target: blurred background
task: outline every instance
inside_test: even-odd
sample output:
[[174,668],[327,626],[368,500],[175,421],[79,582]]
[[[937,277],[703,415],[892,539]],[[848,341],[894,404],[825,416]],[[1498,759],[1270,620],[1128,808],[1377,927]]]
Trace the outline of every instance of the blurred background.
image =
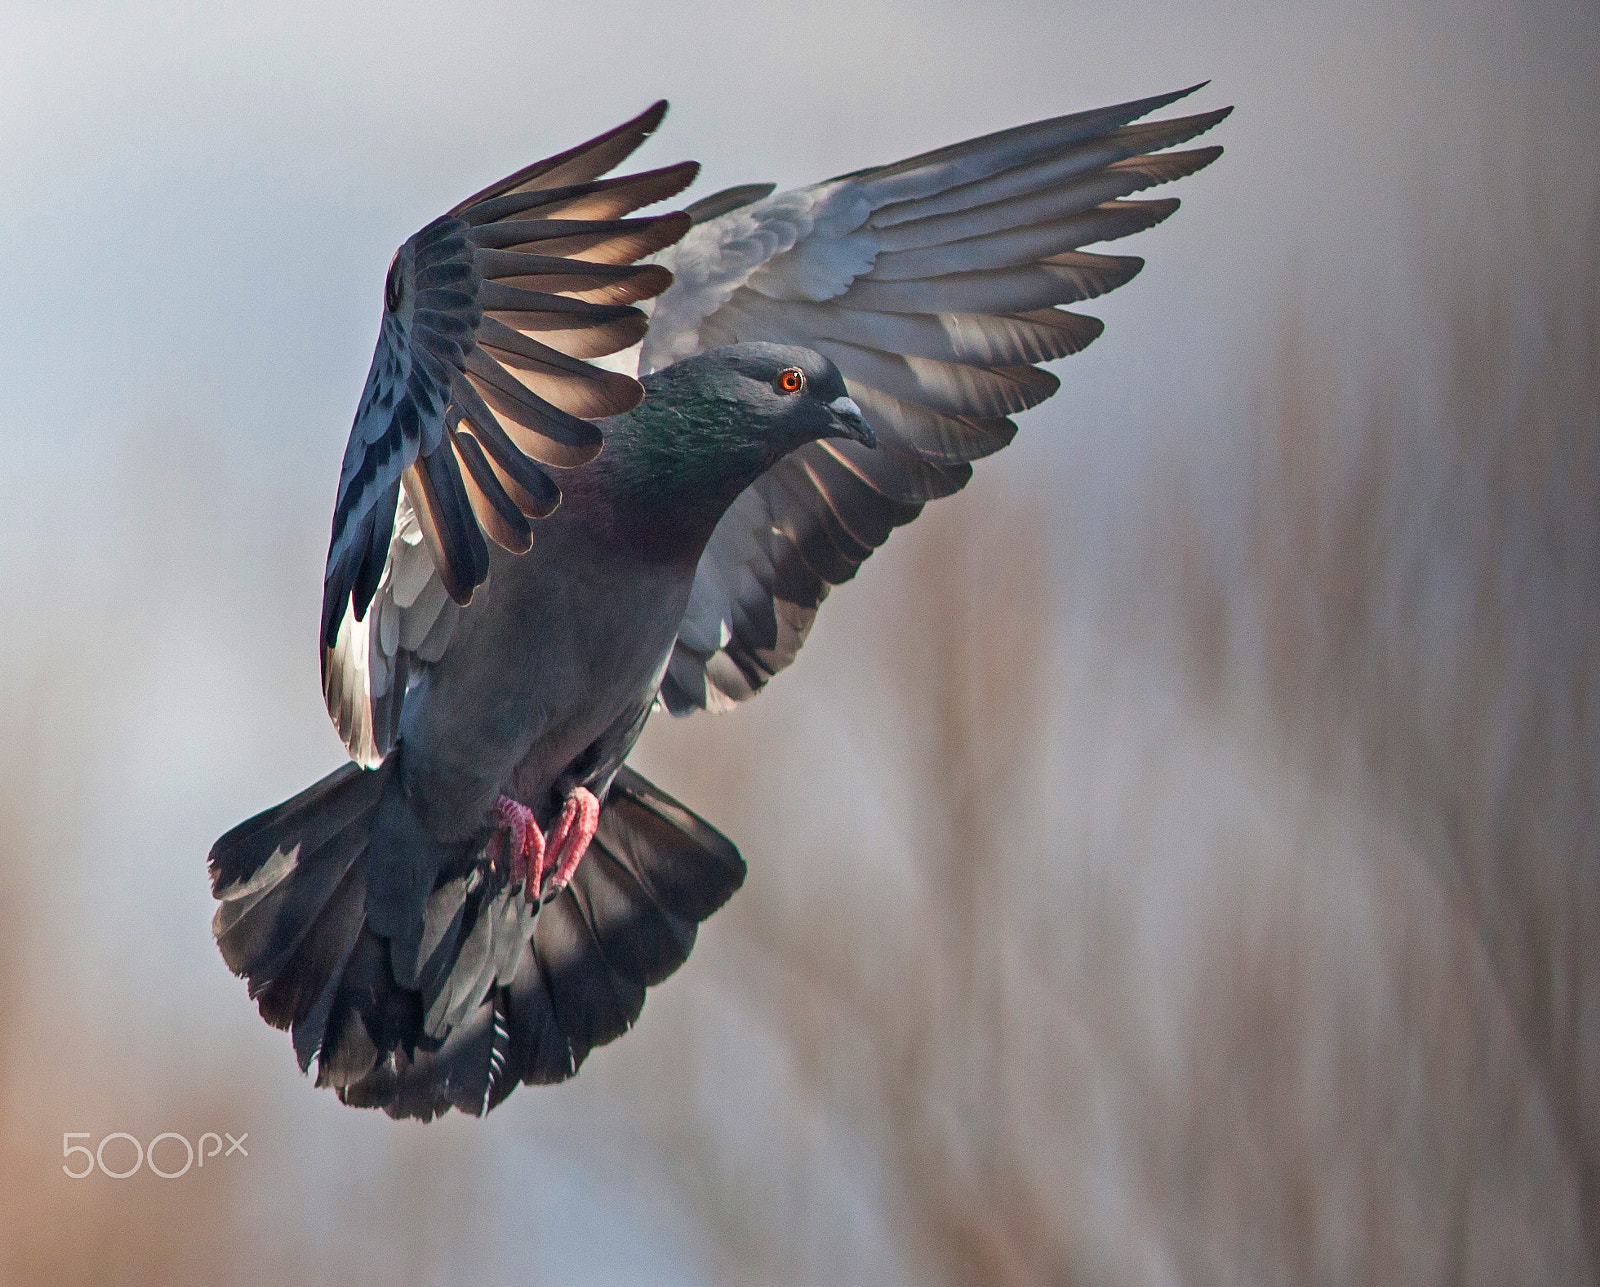
[[[0,666],[0,1283],[747,1284],[1597,1283],[1600,1266],[1600,15],[1593,3],[1051,4],[549,5],[319,4],[237,13],[193,3],[0,7],[1,589],[13,623]],[[1209,79],[1192,110],[1236,103],[1218,165],[1174,189],[1185,209],[1123,247],[1150,260],[1138,281],[1089,308],[1109,324],[1015,441],[836,590],[798,663],[746,710],[649,728],[636,762],[741,844],[751,877],[629,1033],[562,1088],[521,1090],[487,1119],[397,1124],[313,1089],[214,952],[204,858],[215,836],[342,761],[320,698],[314,637],[331,502],[395,244],[469,191],[668,96],[675,108],[638,163],[706,162],[699,194],[742,181],[805,182],[1033,119]],[[63,1133],[249,1137],[178,1180],[64,1176]]]

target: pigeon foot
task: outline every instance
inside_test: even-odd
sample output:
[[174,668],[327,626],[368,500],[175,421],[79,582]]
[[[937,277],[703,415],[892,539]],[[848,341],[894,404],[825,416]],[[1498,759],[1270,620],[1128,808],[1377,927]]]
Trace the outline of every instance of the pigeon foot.
[[600,807],[597,797],[586,788],[580,786],[573,789],[564,802],[562,812],[547,838],[547,851],[550,856],[546,866],[553,869],[547,886],[539,891],[540,901],[547,901],[567,886],[597,829]]
[[513,885],[522,884],[530,900],[536,897],[545,867],[546,844],[544,835],[532,810],[502,794],[493,806],[492,815],[503,830],[505,850],[509,855],[510,880]]

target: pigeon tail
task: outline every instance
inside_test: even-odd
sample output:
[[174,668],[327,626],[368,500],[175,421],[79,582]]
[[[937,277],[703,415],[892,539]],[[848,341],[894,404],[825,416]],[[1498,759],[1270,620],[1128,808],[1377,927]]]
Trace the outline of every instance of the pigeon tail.
[[742,884],[746,867],[733,845],[705,822],[625,766],[618,772],[600,810],[594,837],[567,886],[543,907],[529,904],[496,855],[494,831],[475,844],[443,845],[424,830],[400,787],[401,746],[375,771],[348,764],[290,800],[235,828],[216,843],[209,859],[218,907],[213,929],[228,967],[245,977],[266,1021],[290,1031],[302,1071],[317,1061],[316,1084],[334,1086],[345,1102],[427,1120],[453,1107],[479,1116],[503,1100],[517,1084],[558,1082],[573,1074],[591,1049],[627,1031],[643,1007],[644,993],[687,960],[699,925]]

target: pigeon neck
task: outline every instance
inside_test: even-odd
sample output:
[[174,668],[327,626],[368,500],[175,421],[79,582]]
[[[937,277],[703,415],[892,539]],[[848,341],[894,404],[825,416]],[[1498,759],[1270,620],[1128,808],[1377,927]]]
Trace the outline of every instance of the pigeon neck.
[[684,381],[657,384],[639,407],[608,422],[605,446],[593,467],[609,501],[611,526],[630,542],[665,557],[697,558],[719,520],[733,500],[773,462],[768,444],[748,431],[748,408],[707,388],[695,389]]

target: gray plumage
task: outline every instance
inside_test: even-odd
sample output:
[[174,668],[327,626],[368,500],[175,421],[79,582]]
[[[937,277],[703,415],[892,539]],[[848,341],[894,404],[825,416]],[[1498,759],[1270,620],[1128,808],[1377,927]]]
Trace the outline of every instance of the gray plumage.
[[677,279],[656,301],[639,368],[650,371],[710,345],[755,339],[804,344],[834,360],[879,440],[876,453],[845,443],[812,443],[760,480],[733,507],[708,546],[661,692],[672,713],[724,709],[751,696],[794,659],[830,586],[847,579],[893,527],[913,519],[924,502],[960,490],[975,460],[1006,446],[1017,430],[1010,417],[1056,392],[1058,380],[1033,364],[1079,351],[1101,333],[1101,322],[1058,306],[1094,298],[1129,281],[1144,261],[1080,249],[1141,230],[1171,215],[1177,201],[1124,201],[1133,192],[1192,173],[1217,159],[1220,147],[1147,155],[1186,142],[1221,122],[1231,108],[1142,125],[1130,123],[1200,88],[1038,122],[747,204],[695,227],[659,258]]
[[[290,1029],[298,1061],[348,1102],[426,1118],[451,1107],[484,1113],[520,1082],[558,1081],[633,1022],[648,988],[687,958],[697,925],[738,888],[745,867],[729,841],[624,765],[652,709],[719,709],[750,696],[796,657],[823,597],[926,502],[961,488],[975,460],[1011,440],[1014,414],[1054,394],[1060,381],[1036,365],[1077,352],[1101,333],[1099,321],[1057,307],[1122,285],[1143,262],[1081,249],[1159,223],[1178,203],[1125,198],[1208,165],[1221,149],[1160,152],[1213,126],[1227,111],[1142,125],[1130,123],[1182,93],[1028,125],[783,194],[757,183],[715,194],[674,215],[626,217],[688,184],[694,165],[601,179],[659,124],[665,106],[490,186],[406,242],[391,265],[379,342],[341,472],[327,569],[321,637],[327,706],[355,762],[221,838],[211,853],[218,944],[271,1023]],[[493,810],[502,796],[530,809],[542,829],[585,790],[601,801],[598,831],[567,886],[540,907],[513,878]],[[636,379],[623,351],[639,344]]]

